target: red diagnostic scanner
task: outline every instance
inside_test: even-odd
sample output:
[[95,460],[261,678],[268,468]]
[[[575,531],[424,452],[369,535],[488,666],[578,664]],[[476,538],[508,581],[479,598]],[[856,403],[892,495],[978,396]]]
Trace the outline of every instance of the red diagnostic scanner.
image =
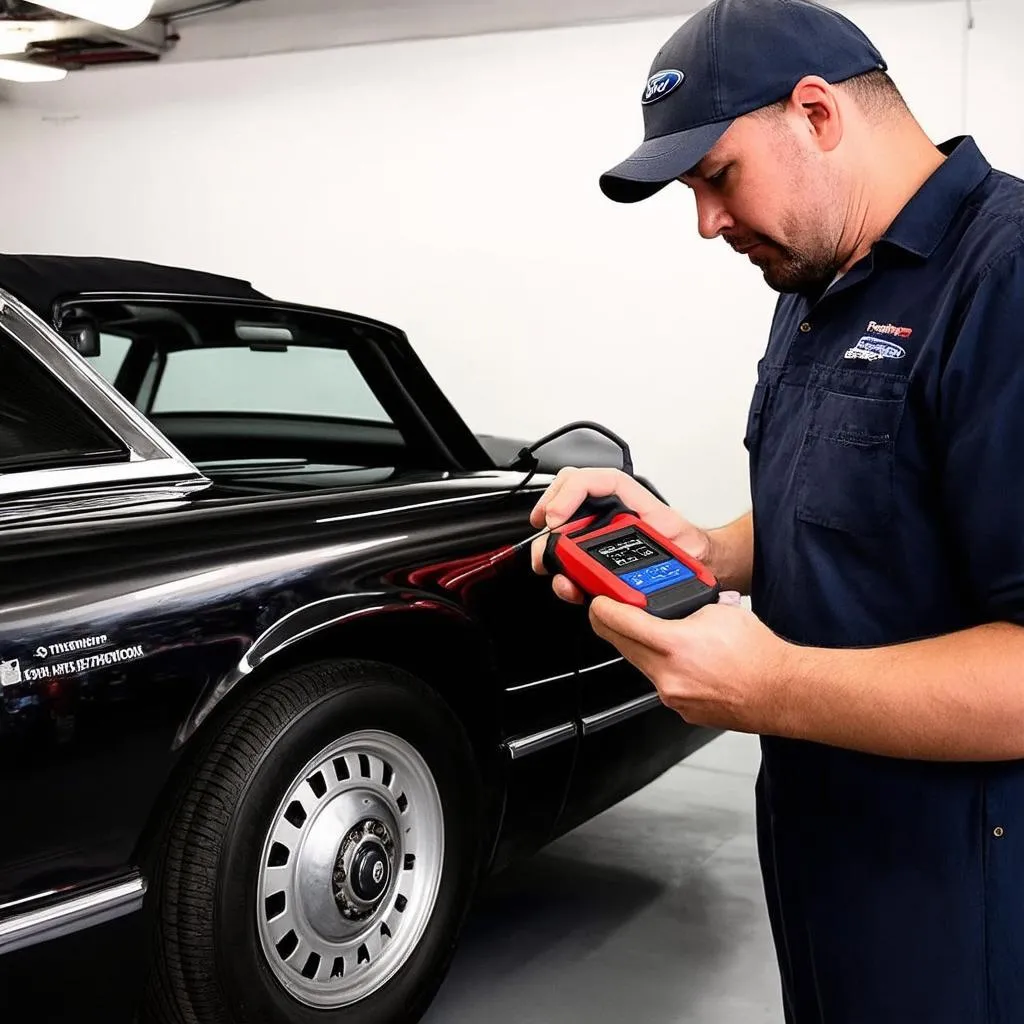
[[719,583],[707,568],[655,531],[616,497],[589,497],[576,513],[575,519],[547,536],[543,563],[550,573],[566,575],[589,599],[602,595],[639,607],[660,618],[679,619],[718,599]]

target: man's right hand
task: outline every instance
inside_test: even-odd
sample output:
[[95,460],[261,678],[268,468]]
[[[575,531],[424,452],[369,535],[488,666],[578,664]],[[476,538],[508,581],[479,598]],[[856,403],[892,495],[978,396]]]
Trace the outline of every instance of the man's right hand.
[[[709,562],[713,546],[708,533],[692,524],[630,476],[618,469],[604,468],[585,469],[563,468],[538,501],[531,513],[530,522],[537,530],[546,526],[556,529],[571,521],[576,511],[589,496],[616,495],[654,530],[715,571]],[[560,574],[553,577],[552,586],[556,595],[567,602],[579,604],[583,602],[583,593],[564,576]],[[547,535],[534,541],[530,551],[533,571],[544,576],[543,556]]]

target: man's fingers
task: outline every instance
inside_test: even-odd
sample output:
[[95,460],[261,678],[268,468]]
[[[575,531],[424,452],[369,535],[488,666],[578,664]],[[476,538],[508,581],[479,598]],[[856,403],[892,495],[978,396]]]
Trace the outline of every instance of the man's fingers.
[[538,500],[531,512],[530,524],[539,529],[546,524],[546,511],[551,502],[565,485],[568,479],[581,471],[573,467],[565,467],[559,471],[552,482]]
[[669,626],[666,622],[637,607],[602,596],[595,598],[590,609],[590,618],[593,627],[598,634],[609,640],[614,636],[622,637],[658,654],[667,654],[670,650]]
[[554,577],[552,581],[552,587],[557,597],[569,603],[576,604],[582,604],[584,599],[583,593],[569,580],[564,576],[559,574]]
[[[595,634],[604,639],[618,650],[621,655],[651,681],[655,686],[660,675],[659,668],[664,665],[665,655],[658,650],[639,642],[607,625],[600,617],[600,613],[595,616],[591,605],[591,621]],[[598,598],[595,603],[602,602],[610,599]]]
[[612,471],[595,470],[584,474],[578,474],[570,477],[548,502],[545,509],[545,523],[553,529],[559,527],[570,521],[580,507],[589,496],[604,496],[616,493],[619,475]]
[[530,523],[538,528],[544,525],[559,527],[569,521],[588,496],[606,496],[620,491],[619,482],[630,479],[619,471],[611,469],[581,470],[571,468],[561,470],[547,490],[538,501],[531,513]]
[[[557,597],[574,604],[580,604],[583,600],[583,593],[568,578],[561,574],[555,574],[552,580],[552,588]],[[549,534],[534,540],[531,545],[531,563],[533,572],[538,575],[548,575],[548,571],[543,563],[543,557]]]
[[535,539],[531,544],[531,565],[534,573],[540,575],[547,575],[547,570],[543,564],[543,557],[548,535],[544,535]]

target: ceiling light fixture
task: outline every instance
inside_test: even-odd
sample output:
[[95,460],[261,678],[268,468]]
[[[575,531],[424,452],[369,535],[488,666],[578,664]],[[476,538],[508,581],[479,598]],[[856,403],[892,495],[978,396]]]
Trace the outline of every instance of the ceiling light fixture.
[[20,38],[14,34],[0,33],[0,56],[11,56],[23,54],[27,48],[27,40]]
[[45,0],[29,0],[35,4],[55,11],[120,30],[128,30],[136,27],[150,16],[155,0]]
[[21,60],[0,59],[0,79],[22,83],[30,83],[53,82],[63,80],[67,75],[67,69],[52,67]]
[[31,43],[52,40],[56,38],[55,28],[59,23],[55,21],[0,21],[0,56],[10,56],[24,54]]

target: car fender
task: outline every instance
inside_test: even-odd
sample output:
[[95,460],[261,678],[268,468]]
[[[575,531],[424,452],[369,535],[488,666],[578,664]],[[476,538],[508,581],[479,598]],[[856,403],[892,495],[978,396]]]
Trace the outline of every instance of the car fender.
[[[181,723],[174,741],[175,751],[186,745],[210,717],[238,687],[263,678],[266,674],[321,655],[326,645],[336,657],[339,650],[349,655],[389,661],[382,650],[374,656],[363,642],[353,646],[345,641],[372,622],[373,631],[387,630],[394,648],[394,638],[402,633],[427,631],[440,644],[455,642],[472,657],[474,674],[490,672],[490,648],[481,628],[459,605],[436,595],[402,589],[337,595],[306,603],[283,614],[254,641],[235,666],[208,684],[199,695],[188,717]],[[415,626],[398,621],[398,617],[415,621]],[[408,658],[398,658],[396,662],[401,668]],[[485,690],[476,699],[484,699]]]

